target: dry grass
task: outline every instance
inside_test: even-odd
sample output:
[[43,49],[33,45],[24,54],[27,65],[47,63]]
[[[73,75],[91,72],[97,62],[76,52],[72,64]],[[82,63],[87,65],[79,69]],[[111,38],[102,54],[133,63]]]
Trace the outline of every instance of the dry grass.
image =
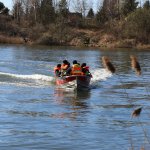
[[22,38],[18,37],[11,37],[0,35],[0,43],[7,44],[23,44],[24,42]]
[[144,44],[146,45],[139,43],[136,47],[137,49],[141,49],[150,50],[150,44],[146,44],[148,45]]

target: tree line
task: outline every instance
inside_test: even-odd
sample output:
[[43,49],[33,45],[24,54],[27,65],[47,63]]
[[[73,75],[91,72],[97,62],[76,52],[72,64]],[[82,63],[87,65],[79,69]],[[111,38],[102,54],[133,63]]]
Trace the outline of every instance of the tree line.
[[110,0],[104,0],[103,3],[103,4],[99,9],[96,15],[97,19],[97,20],[99,23],[103,23],[110,20],[114,19],[118,19],[119,20],[126,17],[131,13],[135,11],[140,8],[146,9],[150,9],[150,2],[149,0],[145,1],[145,2],[143,6],[144,7],[139,6],[139,2],[138,2],[135,0],[114,0],[108,1]]
[[[120,19],[127,16],[132,12],[133,12],[138,8],[139,4],[136,0],[104,0],[102,4],[101,6],[100,4],[98,11],[94,13],[94,11],[91,4],[92,4],[92,0],[13,0],[13,5],[12,14],[14,17],[18,22],[25,21],[29,22],[33,24],[40,23],[44,24],[48,24],[53,23],[57,21],[57,19],[61,17],[66,18],[70,10],[72,9],[76,12],[81,13],[83,19],[88,18],[94,18],[97,24],[102,24],[112,19]],[[150,4],[149,0],[148,0],[144,3],[143,7],[148,9],[150,8]]]
[[[149,43],[150,41],[150,1],[146,0],[142,7],[136,0],[104,0],[102,4],[101,4],[96,12],[93,9],[92,0],[13,0],[13,8],[10,13],[8,8],[5,7],[3,3],[0,2],[0,13],[7,15],[11,14],[13,19],[20,27],[33,28],[39,25],[35,31],[40,32],[40,26],[42,26],[50,32],[46,36],[49,34],[55,38],[57,38],[61,41],[67,41],[70,36],[69,22],[68,19],[69,16],[74,9],[75,19],[80,19],[78,23],[73,24],[73,27],[84,28],[91,28],[91,27],[99,29],[104,29],[105,33],[109,32],[118,38],[133,38],[137,40],[142,41]],[[35,37],[39,37],[36,34]],[[57,35],[53,34],[57,33]],[[42,33],[42,28],[41,31]]]
[[[19,23],[22,21],[26,21],[33,24],[40,23],[44,25],[50,24],[55,22],[59,20],[58,18],[62,18],[63,16],[63,19],[67,18],[67,16],[70,11],[70,1],[68,0],[13,0],[13,7],[12,14],[18,23]],[[71,4],[75,11],[76,12],[80,13],[85,17],[87,13],[88,5],[87,0],[72,0],[71,3]],[[94,12],[92,8],[90,8],[89,15],[94,17]]]

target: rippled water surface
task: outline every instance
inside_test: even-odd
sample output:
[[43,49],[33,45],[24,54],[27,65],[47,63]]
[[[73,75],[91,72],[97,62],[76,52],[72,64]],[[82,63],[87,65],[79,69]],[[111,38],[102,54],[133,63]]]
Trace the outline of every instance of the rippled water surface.
[[[131,149],[131,147],[136,150],[140,149],[142,146],[149,150],[150,148],[150,64],[149,60],[150,56],[150,51],[122,50],[103,50],[86,48],[88,49],[66,48],[62,47],[58,48],[54,47],[34,47],[1,45],[0,48],[0,149],[5,150],[11,149],[12,150],[48,150],[52,149],[57,150],[80,150],[84,149],[89,150],[124,150]],[[69,89],[61,89],[55,85],[55,79],[53,76],[53,68],[57,63],[61,63],[63,59],[67,59],[71,62],[76,58],[80,63],[87,62],[93,75],[89,91],[76,91]],[[136,76],[134,71],[130,68],[130,55],[136,55],[140,63],[142,70],[142,76]],[[102,62],[101,60],[102,56],[109,56],[111,60],[116,68],[116,73],[112,74],[103,68]],[[143,107],[140,118],[131,118],[131,114],[133,110],[140,107]]]

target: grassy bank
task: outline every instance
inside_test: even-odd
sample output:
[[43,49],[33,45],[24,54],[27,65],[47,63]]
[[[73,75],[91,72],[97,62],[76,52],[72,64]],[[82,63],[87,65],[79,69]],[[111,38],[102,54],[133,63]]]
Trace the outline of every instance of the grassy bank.
[[22,38],[20,37],[13,37],[2,35],[0,35],[0,43],[5,44],[23,44],[24,42]]
[[[55,46],[62,46],[66,45],[68,46],[87,47],[91,47],[110,48],[129,48],[146,49],[150,49],[150,44],[146,44],[139,42],[134,38],[119,38],[113,34],[104,32],[102,29],[93,29],[95,30],[82,29],[72,28],[72,27],[68,29],[70,33],[71,34],[67,33],[65,36],[65,38],[59,38],[59,37],[55,31],[55,34],[50,33],[51,29],[50,27],[48,30],[49,31],[42,31],[44,32],[38,31],[34,31],[33,30],[34,34],[28,34],[26,33],[27,36],[25,37],[19,35],[15,36],[10,35],[6,34],[0,35],[0,43],[7,44],[31,44]],[[30,32],[28,31],[27,31],[28,33]]]
[[1,22],[0,23],[0,43],[13,44],[36,44],[41,45],[58,46],[64,46],[64,45],[68,46],[89,47],[113,48],[129,48],[146,49],[150,49],[150,25],[149,27],[150,21],[150,10],[140,9],[135,12],[131,13],[131,14],[124,18],[124,17],[118,20],[114,19],[108,21],[104,24],[97,25],[96,22],[94,25],[89,23],[83,22],[78,26],[73,26],[65,23],[57,24],[57,22],[44,25],[40,23],[37,23],[30,26],[27,22],[22,22],[18,24],[14,19],[9,16],[0,15]]

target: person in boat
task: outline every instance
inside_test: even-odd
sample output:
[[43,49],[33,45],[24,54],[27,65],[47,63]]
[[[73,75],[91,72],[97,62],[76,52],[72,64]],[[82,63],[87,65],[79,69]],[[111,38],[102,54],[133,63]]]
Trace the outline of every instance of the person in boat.
[[89,70],[89,66],[86,65],[86,63],[83,63],[81,66],[83,75],[89,76],[93,77],[92,76]]
[[82,69],[78,62],[76,61],[78,60],[74,60],[73,62],[73,66],[71,68],[71,75],[82,75]]
[[57,64],[56,68],[55,66],[54,68],[54,72],[56,77],[60,77],[61,73],[61,64]]
[[63,64],[61,66],[61,75],[64,76],[66,75],[66,73],[70,66],[70,64],[67,60],[63,60]]

